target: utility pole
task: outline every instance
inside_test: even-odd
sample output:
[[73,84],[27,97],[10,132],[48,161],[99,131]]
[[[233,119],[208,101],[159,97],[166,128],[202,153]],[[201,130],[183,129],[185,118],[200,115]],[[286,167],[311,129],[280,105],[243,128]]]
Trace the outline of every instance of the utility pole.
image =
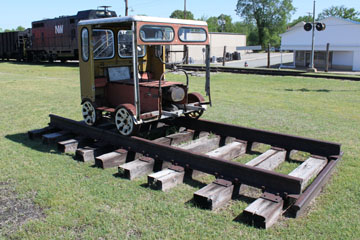
[[330,45],[331,44],[327,43],[326,49],[326,53],[325,62],[326,60],[325,65],[326,63],[325,68],[325,72],[328,72],[329,66],[329,59],[330,53],[329,51]]
[[125,16],[128,16],[128,0],[125,0]]
[[313,13],[312,30],[312,48],[311,61],[311,65],[309,71],[314,72],[316,72],[317,71],[314,66],[314,56],[315,48],[314,50],[315,40],[315,7],[316,1],[314,0],[313,5]]
[[[184,50],[183,48],[184,53],[183,56],[183,60],[185,57],[185,64],[188,64],[189,62],[188,50],[187,45],[184,45]],[[187,16],[186,11],[186,0],[184,0],[184,18],[185,20]]]
[[270,68],[270,50],[271,46],[269,42],[267,50],[268,51],[267,54],[267,68]]
[[185,20],[187,16],[186,11],[186,0],[184,0],[184,18]]

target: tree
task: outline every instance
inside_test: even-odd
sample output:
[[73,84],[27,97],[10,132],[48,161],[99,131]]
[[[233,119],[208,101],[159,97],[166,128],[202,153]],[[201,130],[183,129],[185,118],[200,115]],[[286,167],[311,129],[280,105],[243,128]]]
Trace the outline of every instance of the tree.
[[[208,25],[209,32],[234,32],[234,26],[232,22],[232,19],[230,15],[226,15],[222,14],[220,16],[216,17],[214,16],[207,19],[206,20],[206,21]],[[219,24],[218,20],[224,20],[225,22],[224,26],[220,25]],[[203,20],[205,20],[204,18]]]
[[[184,19],[184,11],[180,10],[175,10],[175,12],[174,10],[170,16],[170,18]],[[186,11],[186,19],[194,20],[194,16],[193,13],[189,12],[191,11]]]
[[[13,29],[6,29],[2,32],[8,32],[20,31],[24,31],[26,29],[24,27],[20,26],[19,25],[16,29],[12,28]],[[1,27],[0,30],[1,33],[2,31]]]
[[276,37],[282,32],[286,30],[287,23],[290,19],[291,15],[295,10],[292,4],[292,0],[238,0],[236,8],[236,11],[239,16],[243,17],[245,21],[249,23],[253,23],[257,26],[258,36],[258,43],[264,47],[269,43],[276,45],[280,44],[279,37]]
[[334,16],[344,18],[344,19],[359,20],[360,14],[360,12],[357,11],[353,8],[347,8],[343,5],[341,6],[332,6],[329,8],[325,9],[318,15],[318,19],[323,19],[330,16]]
[[288,24],[288,27],[292,27],[299,23],[300,22],[311,22],[313,21],[313,17],[310,15],[306,15],[304,16],[300,16],[296,19],[292,21],[292,22]]
[[22,26],[18,26],[16,29],[16,31],[24,31],[26,29]]
[[218,31],[221,32],[234,32],[234,27],[232,21],[232,19],[230,15],[226,15],[222,14],[219,17],[218,15],[218,20],[222,20],[226,22],[225,23],[224,26],[220,25],[219,24]]
[[4,29],[0,28],[0,32],[3,32],[3,30]]
[[252,29],[254,30],[251,30],[247,36],[247,45],[250,46],[254,46],[258,44],[259,40],[258,32],[257,29]]
[[236,22],[233,24],[234,28],[234,32],[237,33],[245,34],[247,37],[247,45],[249,46],[253,46],[258,44],[258,35],[256,27],[254,24],[243,22]]
[[209,32],[218,32],[218,18],[214,16],[209,18],[206,21],[208,25],[208,28]]

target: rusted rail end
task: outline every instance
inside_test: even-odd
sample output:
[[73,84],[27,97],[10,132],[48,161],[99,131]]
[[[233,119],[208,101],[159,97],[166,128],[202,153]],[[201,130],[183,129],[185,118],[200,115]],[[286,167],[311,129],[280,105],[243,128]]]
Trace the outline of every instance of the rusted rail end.
[[[313,199],[319,194],[321,190],[324,186],[329,180],[331,176],[334,171],[337,164],[342,158],[343,153],[342,151],[340,155],[331,157],[331,159],[324,168],[314,180],[300,196],[294,196],[293,201],[295,200],[295,203],[291,206],[289,210],[289,214],[290,216],[295,218],[303,214],[305,212],[304,211],[311,201]],[[289,196],[290,200],[291,203],[291,196]]]

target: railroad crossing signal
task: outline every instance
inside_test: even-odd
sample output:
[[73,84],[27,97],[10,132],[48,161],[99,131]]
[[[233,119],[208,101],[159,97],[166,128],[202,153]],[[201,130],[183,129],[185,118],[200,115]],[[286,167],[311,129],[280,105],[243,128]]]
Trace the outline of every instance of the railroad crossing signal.
[[[317,22],[319,23],[314,23],[315,27],[317,31],[322,31],[326,29],[326,27],[325,23],[323,23]],[[304,30],[307,31],[311,31],[313,27],[313,24],[309,22],[304,25]]]
[[305,31],[311,31],[312,29],[312,24],[310,23],[306,23],[304,26]]
[[316,23],[316,30],[321,31],[325,30],[326,26],[324,23]]

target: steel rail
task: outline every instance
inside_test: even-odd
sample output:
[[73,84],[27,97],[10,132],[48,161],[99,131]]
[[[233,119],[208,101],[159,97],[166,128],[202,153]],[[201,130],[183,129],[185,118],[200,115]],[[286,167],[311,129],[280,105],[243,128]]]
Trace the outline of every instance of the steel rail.
[[[246,68],[226,67],[211,67],[210,70],[212,72],[224,72],[244,74],[270,75],[277,76],[297,76],[304,77],[319,78],[323,78],[341,80],[345,80],[360,81],[360,77],[352,76],[340,76],[317,73],[318,74],[307,74],[307,72],[303,71],[291,71],[287,70],[267,69]],[[179,68],[189,71],[206,71],[206,68],[203,66],[193,66],[181,65],[183,66],[179,66]]]
[[250,142],[257,142],[272,145],[270,146],[282,148],[289,150],[297,150],[311,153],[312,154],[329,158],[340,155],[341,151],[341,145],[337,143],[322,141],[314,139],[284,134],[268,131],[234,125],[215,122],[207,120],[197,120],[183,117],[172,120],[170,124],[174,124],[178,126],[184,127],[198,131],[205,131],[224,136],[235,137],[235,138]]
[[203,154],[198,154],[187,151],[177,147],[160,144],[138,137],[126,137],[114,132],[86,125],[86,124],[54,115],[50,115],[50,126],[70,131],[77,134],[106,142],[117,147],[122,147],[127,150],[141,153],[146,156],[159,160],[171,162],[176,165],[195,170],[198,170],[235,183],[243,183],[252,186],[264,189],[269,192],[278,193],[282,195],[289,194],[300,194],[302,179],[254,167],[249,166],[235,162],[228,161],[218,158],[210,157]]

